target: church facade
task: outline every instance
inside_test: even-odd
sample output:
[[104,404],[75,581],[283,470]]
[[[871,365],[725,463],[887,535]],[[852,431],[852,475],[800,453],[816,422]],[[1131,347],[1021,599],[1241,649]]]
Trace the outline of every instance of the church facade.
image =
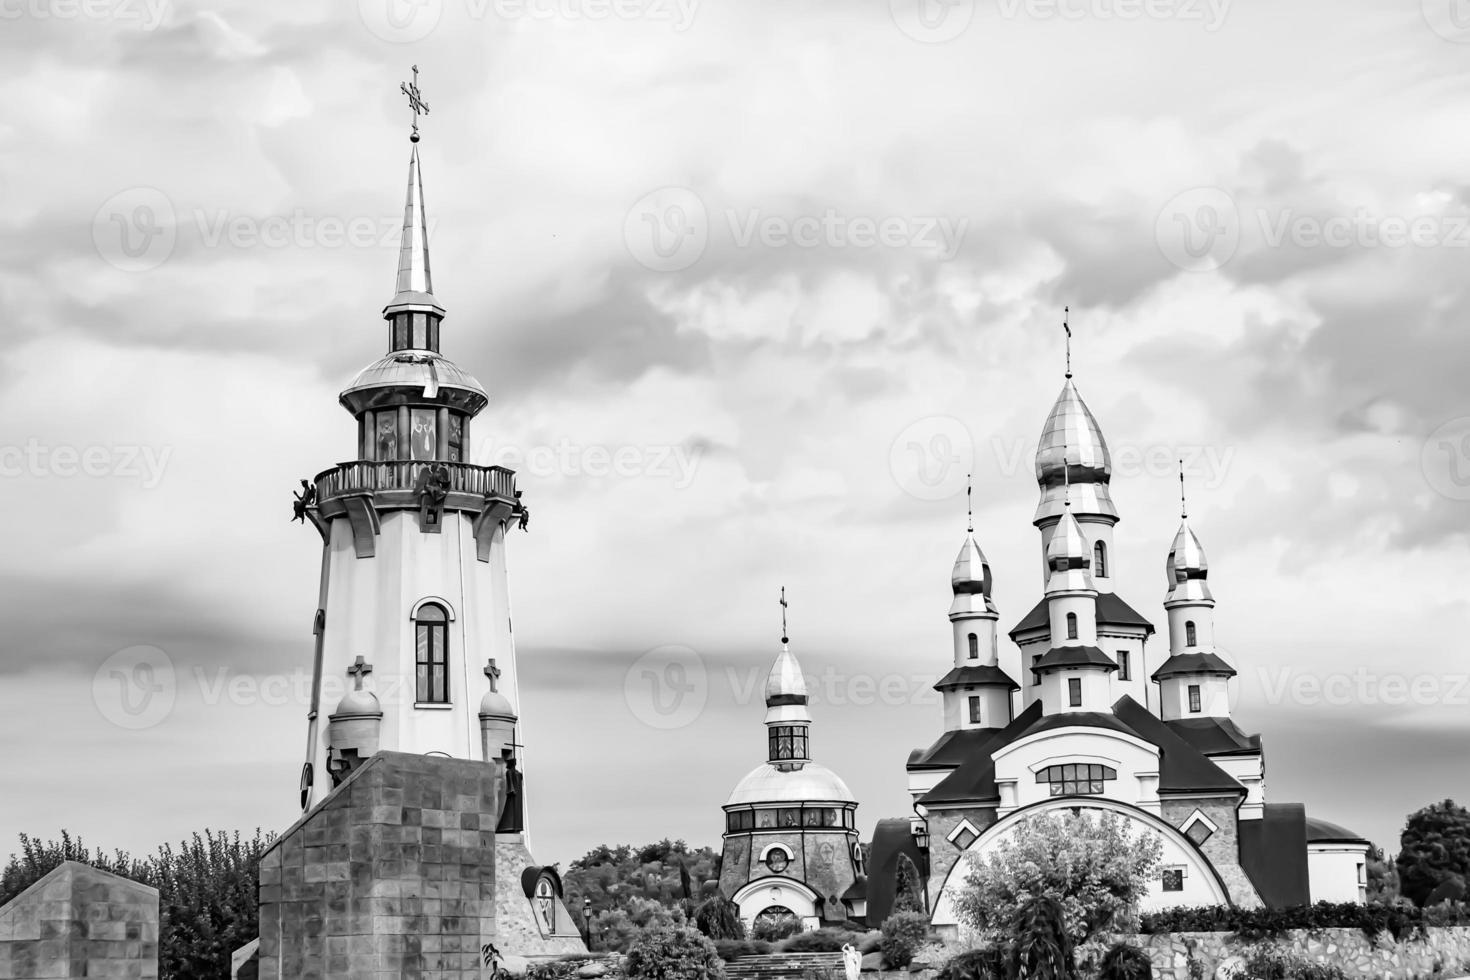
[[893,902],[895,861],[912,861],[920,867],[933,924],[945,932],[959,929],[953,899],[964,886],[970,859],[985,859],[1028,819],[1061,810],[1112,813],[1163,841],[1162,868],[1147,890],[1145,909],[1208,904],[1279,907],[1318,901],[1363,900],[1368,841],[1338,826],[1309,818],[1301,805],[1268,800],[1261,736],[1243,732],[1231,718],[1231,683],[1236,671],[1213,642],[1213,607],[1205,551],[1185,516],[1167,553],[1164,650],[1151,646],[1156,627],[1115,591],[1114,532],[1120,516],[1110,496],[1111,462],[1106,440],[1069,374],[1043,428],[1035,459],[1040,498],[1034,517],[1043,559],[1042,598],[999,640],[1000,613],[992,598],[993,572],[970,527],[951,574],[952,666],[936,685],[943,702],[943,732],[932,745],[913,751],[905,767],[914,816],[880,822],[872,845],[868,919],[881,919]]

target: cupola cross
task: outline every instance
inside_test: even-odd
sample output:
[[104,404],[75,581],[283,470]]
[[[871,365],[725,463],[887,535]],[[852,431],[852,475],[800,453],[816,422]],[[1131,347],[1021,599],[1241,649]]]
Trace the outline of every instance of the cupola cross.
[[973,533],[973,504],[972,500],[973,482],[973,474],[967,474],[967,485],[966,489],[967,499],[967,528],[969,532]]
[[418,121],[420,113],[428,114],[430,110],[428,104],[422,100],[417,81],[419,70],[417,66],[412,65],[413,79],[412,83],[401,83],[400,89],[407,97],[414,114],[413,127],[411,142],[419,142],[419,132]]
[[787,625],[787,610],[788,604],[785,592],[785,587],[782,585],[779,603],[782,608],[782,634],[781,641],[784,645],[789,643],[789,639]]
[[1066,372],[1065,376],[1068,380],[1072,378],[1071,364],[1071,353],[1070,346],[1072,335],[1069,324],[1069,306],[1064,306],[1064,330],[1066,334]]
[[1187,519],[1187,504],[1185,488],[1185,479],[1183,462],[1180,458],[1179,463],[1180,495],[1181,495],[1181,519]]
[[495,658],[490,658],[483,672],[489,680],[491,691],[498,693],[498,680],[503,671],[497,666],[497,662]]
[[353,677],[356,690],[362,690],[363,681],[365,676],[373,671],[372,665],[366,662],[364,657],[360,655],[355,658],[354,663],[347,668],[347,673]]

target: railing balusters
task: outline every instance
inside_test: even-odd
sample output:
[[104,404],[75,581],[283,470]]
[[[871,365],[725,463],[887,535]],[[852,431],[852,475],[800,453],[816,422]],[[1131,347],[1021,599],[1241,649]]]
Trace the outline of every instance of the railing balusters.
[[[438,461],[412,460],[350,461],[319,475],[315,482],[319,500],[349,493],[388,491],[412,491],[417,485],[420,473]],[[451,492],[514,498],[514,473],[499,467],[484,467],[466,463],[442,462],[449,474]]]

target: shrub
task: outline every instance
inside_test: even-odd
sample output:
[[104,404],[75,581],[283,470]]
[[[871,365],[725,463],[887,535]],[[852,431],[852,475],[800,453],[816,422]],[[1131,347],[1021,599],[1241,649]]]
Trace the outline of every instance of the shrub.
[[880,950],[883,934],[881,930],[868,930],[859,936],[856,945],[859,952],[865,955]]
[[740,939],[742,940],[715,940],[715,947],[720,958],[728,962],[744,956],[761,955],[769,954],[774,949],[770,943],[762,941]]
[[696,909],[693,917],[696,927],[705,935],[714,940],[740,940],[745,938],[746,931],[737,904],[720,894],[716,894],[699,905]]
[[1152,980],[1153,975],[1152,962],[1146,953],[1136,946],[1121,942],[1115,944],[1108,949],[1102,960],[1099,973],[1099,980]]
[[1011,960],[1011,975],[1020,980],[1073,980],[1076,973],[1073,947],[1062,904],[1051,895],[1041,895],[1026,901],[1012,923],[1016,938]]
[[755,921],[751,934],[752,938],[769,942],[778,942],[803,930],[802,921],[793,914],[763,915]]
[[847,945],[859,946],[862,936],[843,929],[828,927],[795,934],[782,941],[777,949],[782,952],[804,953],[809,952],[839,952]]
[[1470,811],[1448,799],[1424,808],[1408,816],[1401,837],[1401,846],[1395,862],[1399,876],[1401,893],[1418,905],[1424,905],[1437,886],[1450,878],[1470,876]]
[[724,968],[713,943],[696,929],[681,927],[670,929],[658,929],[645,933],[633,943],[625,958],[624,969],[627,976],[633,980],[723,980]]
[[592,926],[594,939],[599,951],[625,952],[645,933],[662,930],[681,928],[687,924],[682,911],[676,907],[667,907],[652,899],[634,897],[624,906],[593,914]]
[[1222,906],[1184,907],[1169,909],[1143,916],[1141,931],[1154,934],[1191,931],[1230,932],[1245,940],[1275,939],[1291,929],[1317,930],[1327,928],[1358,928],[1371,939],[1386,931],[1396,940],[1421,934],[1426,926],[1470,925],[1470,907],[1454,904],[1422,908],[1401,903],[1393,905],[1320,902],[1314,905],[1274,909],[1245,909]]
[[912,962],[914,955],[927,939],[929,923],[928,917],[922,913],[907,911],[893,913],[883,922],[880,948],[889,967],[901,969],[906,967]]
[[1006,945],[997,943],[987,947],[958,954],[947,962],[938,973],[936,980],[1009,980],[1008,965],[1011,958],[1010,950]]
[[1344,980],[1345,975],[1342,969],[1335,965],[1321,965],[1301,957],[1272,950],[1260,950],[1248,957],[1244,966],[1244,972],[1256,980]]

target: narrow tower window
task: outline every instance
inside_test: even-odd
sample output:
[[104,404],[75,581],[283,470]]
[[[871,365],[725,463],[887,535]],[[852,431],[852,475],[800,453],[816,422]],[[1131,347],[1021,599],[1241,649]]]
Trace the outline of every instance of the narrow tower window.
[[1199,713],[1202,711],[1201,690],[1200,685],[1189,685],[1188,689],[1189,709],[1191,713]]
[[1120,681],[1131,681],[1131,660],[1129,651],[1121,650],[1117,652],[1117,661],[1119,669],[1118,676]]
[[1196,625],[1192,620],[1185,623],[1185,640],[1186,646],[1192,647],[1197,645],[1197,636]]
[[1094,547],[1094,553],[1093,572],[1096,577],[1108,577],[1106,547],[1104,542],[1098,541]]
[[1074,707],[1080,707],[1082,704],[1082,683],[1080,678],[1073,677],[1068,679],[1069,706]]
[[981,724],[982,719],[981,714],[981,699],[977,696],[971,696],[968,698],[969,716],[969,722],[972,724]]
[[418,609],[415,620],[416,648],[416,700],[421,703],[449,703],[447,651],[447,625],[448,617],[443,607],[433,603],[426,603]]
[[968,635],[968,651],[970,659],[978,659],[979,654],[978,637],[974,632]]
[[1066,614],[1066,623],[1067,639],[1072,640],[1078,639],[1078,619],[1075,613],[1070,612]]

